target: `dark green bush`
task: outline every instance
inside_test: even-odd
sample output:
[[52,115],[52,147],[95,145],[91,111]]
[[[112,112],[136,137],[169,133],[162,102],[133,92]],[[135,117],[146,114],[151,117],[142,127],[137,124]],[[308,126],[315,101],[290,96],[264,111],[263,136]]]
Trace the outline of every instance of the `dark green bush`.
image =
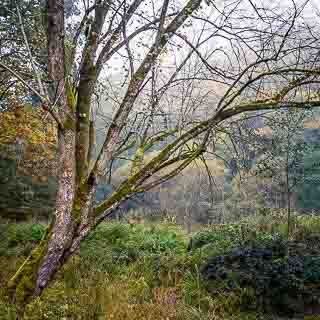
[[216,256],[208,260],[201,270],[202,277],[207,281],[208,289],[212,294],[216,294],[218,290],[227,291],[232,291],[236,289],[254,289],[256,298],[255,304],[248,305],[248,302],[243,301],[243,307],[246,309],[258,309],[264,312],[274,312],[290,314],[303,313],[304,307],[308,304],[312,304],[320,297],[320,293],[308,288],[308,284],[320,284],[320,256],[315,257],[298,255],[286,256],[287,244],[279,238],[273,239],[257,240],[236,249],[224,255]]

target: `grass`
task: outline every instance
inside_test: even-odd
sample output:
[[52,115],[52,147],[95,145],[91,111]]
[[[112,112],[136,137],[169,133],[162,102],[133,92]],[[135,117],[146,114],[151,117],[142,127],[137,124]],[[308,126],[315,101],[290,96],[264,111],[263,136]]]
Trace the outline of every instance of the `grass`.
[[[196,237],[204,243],[187,251],[189,237],[180,226],[170,223],[135,225],[116,223],[103,223],[82,243],[79,253],[70,260],[57,275],[51,286],[44,291],[42,296],[27,307],[25,319],[35,320],[50,319],[162,319],[224,319],[228,320],[239,319],[257,319],[256,313],[243,313],[241,309],[241,300],[250,298],[252,293],[239,289],[227,294],[210,295],[200,275],[199,268],[208,257],[221,254],[244,240],[239,227],[231,225],[220,227],[205,227]],[[0,225],[1,243],[0,241],[0,319],[10,319],[12,306],[7,304],[4,288],[7,282],[32,247],[40,238],[45,226],[36,224]],[[303,218],[295,217],[293,235],[299,237],[303,234],[320,233],[320,219],[316,217]],[[245,222],[258,231],[262,219],[258,217]],[[264,238],[271,235],[265,232],[258,232],[254,236]],[[276,232],[282,233],[283,223],[279,223]]]

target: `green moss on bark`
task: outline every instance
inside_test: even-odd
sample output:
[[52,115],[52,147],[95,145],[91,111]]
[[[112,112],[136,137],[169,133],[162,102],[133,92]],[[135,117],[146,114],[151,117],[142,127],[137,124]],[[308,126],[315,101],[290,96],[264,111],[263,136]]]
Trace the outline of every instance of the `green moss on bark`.
[[23,310],[24,306],[28,304],[32,298],[35,292],[38,268],[42,258],[43,258],[47,251],[48,245],[48,241],[50,237],[51,227],[47,229],[47,230],[39,244],[33,249],[29,256],[18,270],[14,276],[9,280],[8,287],[9,293],[17,308]]
[[183,142],[197,135],[206,129],[209,121],[204,121],[195,127],[185,133],[179,138],[165,147],[162,151],[144,166],[137,172],[131,176],[120,186],[118,190],[113,193],[110,198],[103,202],[95,208],[95,215],[98,215],[102,213],[112,206],[112,205],[121,200],[127,195],[131,193],[144,191],[140,186],[139,188],[139,183],[143,177],[144,177],[148,174],[152,174],[153,169],[160,165],[164,161],[166,160],[172,151],[178,144]]
[[145,71],[143,67],[142,67],[138,70],[137,71],[135,75],[135,79],[141,81],[143,81],[145,78]]
[[103,212],[109,208],[114,204],[119,201],[124,197],[131,192],[131,187],[128,182],[126,182],[117,190],[119,191],[114,192],[109,199],[97,206],[94,213],[99,214]]
[[67,116],[63,124],[63,128],[66,130],[75,130],[76,125],[75,127],[76,122],[72,117],[71,115],[67,115]]
[[134,157],[132,164],[132,171],[131,169],[132,175],[140,171],[139,170],[141,169],[143,162],[145,150],[144,146],[140,146],[137,150]]
[[92,197],[94,193],[96,181],[96,179],[94,176],[90,175],[91,176],[87,179],[84,177],[82,177],[79,183],[73,202],[73,207],[71,213],[73,220],[77,227],[82,221],[82,214],[84,213],[83,209],[88,210],[88,214],[91,210],[90,205],[91,205]]
[[74,112],[76,111],[77,97],[77,93],[76,88],[72,85],[70,80],[68,79],[67,78],[65,87],[66,89],[66,94],[69,108],[70,108],[72,112]]
[[74,202],[73,208],[71,214],[74,220],[77,225],[81,222],[81,201],[78,199],[77,198]]

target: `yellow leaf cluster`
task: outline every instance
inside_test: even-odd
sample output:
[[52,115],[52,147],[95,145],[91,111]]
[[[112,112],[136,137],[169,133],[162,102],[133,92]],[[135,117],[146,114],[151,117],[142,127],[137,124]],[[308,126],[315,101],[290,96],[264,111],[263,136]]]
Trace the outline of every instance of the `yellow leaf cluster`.
[[29,144],[34,145],[44,144],[48,146],[56,146],[56,130],[54,122],[49,120],[48,117],[44,122],[44,112],[39,109],[28,111],[24,107],[19,107],[12,111],[0,112],[0,144],[8,144],[15,143],[18,138]]

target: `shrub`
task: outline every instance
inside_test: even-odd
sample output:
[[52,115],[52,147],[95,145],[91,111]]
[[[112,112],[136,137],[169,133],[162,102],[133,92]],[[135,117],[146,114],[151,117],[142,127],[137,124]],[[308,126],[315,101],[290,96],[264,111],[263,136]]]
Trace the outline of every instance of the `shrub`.
[[118,274],[122,272],[122,267],[134,262],[140,258],[149,255],[156,255],[161,254],[168,255],[172,252],[180,252],[185,250],[185,244],[180,238],[179,240],[174,232],[157,228],[148,229],[141,225],[131,226],[127,224],[109,224],[101,224],[81,245],[80,252],[81,257],[90,261],[91,268],[95,267],[102,271],[106,271],[110,273]]
[[29,254],[33,247],[36,242],[40,241],[47,226],[43,224],[22,223],[20,224],[8,224],[0,226],[0,255],[5,256],[12,256],[23,255],[25,256]]
[[320,256],[315,257],[298,255],[286,256],[287,249],[287,244],[279,238],[274,239],[267,239],[253,242],[223,255],[213,257],[202,267],[201,272],[202,276],[208,283],[207,290],[216,295],[219,290],[223,292],[232,292],[239,289],[253,289],[256,297],[255,302],[251,299],[243,299],[242,305],[245,309],[256,308],[264,312],[272,311],[289,314],[298,313],[302,313],[307,304],[313,304],[320,295],[320,291],[316,291],[308,288],[308,284],[318,284],[320,288]]
[[222,225],[217,228],[196,233],[191,239],[188,245],[188,249],[189,251],[197,249],[202,247],[208,244],[215,244],[217,245],[226,243],[230,244],[230,242],[234,243],[238,243],[241,239],[241,225]]

